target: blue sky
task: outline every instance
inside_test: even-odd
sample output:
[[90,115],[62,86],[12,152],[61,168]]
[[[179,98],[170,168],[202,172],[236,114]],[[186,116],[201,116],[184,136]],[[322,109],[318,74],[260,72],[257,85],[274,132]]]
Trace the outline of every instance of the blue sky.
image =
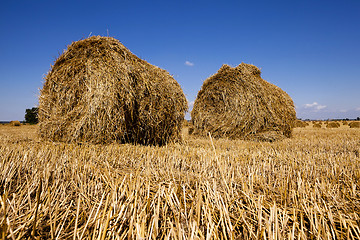
[[243,62],[253,64],[261,68],[263,78],[285,90],[293,99],[296,106],[297,116],[304,119],[355,118],[360,117],[360,1],[275,1],[177,1],[173,0],[161,1],[13,1],[1,0],[0,8],[0,120],[24,120],[25,109],[37,106],[39,89],[43,83],[43,78],[61,52],[72,42],[94,35],[112,36],[119,40],[133,53],[152,64],[167,70],[178,81],[191,104],[205,79],[216,72],[224,63],[235,66]]

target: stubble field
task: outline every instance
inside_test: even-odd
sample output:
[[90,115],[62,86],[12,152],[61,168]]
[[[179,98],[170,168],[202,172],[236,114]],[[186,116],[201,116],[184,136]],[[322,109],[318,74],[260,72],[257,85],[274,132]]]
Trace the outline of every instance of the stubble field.
[[196,138],[187,134],[187,128],[183,129],[184,142],[160,147],[124,144],[98,145],[43,142],[36,137],[37,126],[22,125],[18,128],[0,124],[0,239],[218,239],[360,239],[360,129],[351,129],[347,126],[333,129],[307,127],[294,129],[292,138],[273,143],[264,143],[205,138]]

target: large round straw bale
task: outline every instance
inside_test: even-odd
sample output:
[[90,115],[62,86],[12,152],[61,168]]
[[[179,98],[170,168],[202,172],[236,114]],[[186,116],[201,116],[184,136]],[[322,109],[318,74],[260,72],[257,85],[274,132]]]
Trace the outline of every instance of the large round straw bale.
[[350,122],[349,125],[350,128],[360,128],[360,122],[353,121],[355,122]]
[[39,128],[40,136],[53,141],[102,143],[121,142],[162,145],[170,141],[176,141],[180,139],[183,120],[187,109],[187,101],[180,86],[174,78],[170,76],[168,72],[150,64],[134,55],[116,39],[109,37],[94,36],[89,38],[72,43],[56,61],[45,78],[45,83],[40,92],[39,103]]
[[278,87],[262,79],[260,70],[256,66],[248,64],[243,63],[233,68],[227,65],[223,65],[216,74],[205,80],[201,89],[198,93],[191,115],[194,127],[193,132],[195,134],[205,135],[209,132],[214,137],[227,137],[231,139],[244,139],[266,141],[272,141],[286,137],[290,137],[296,116],[293,102],[289,95]]

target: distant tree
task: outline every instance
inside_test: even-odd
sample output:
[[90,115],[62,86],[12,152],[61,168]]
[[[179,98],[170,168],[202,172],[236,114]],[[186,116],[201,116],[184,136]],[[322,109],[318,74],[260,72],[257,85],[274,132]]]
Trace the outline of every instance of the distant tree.
[[33,124],[37,124],[38,122],[38,108],[36,107],[34,107],[30,109],[26,109],[25,114],[26,112],[25,117],[25,122],[28,123]]
[[359,118],[358,116],[356,120],[360,121],[360,117]]

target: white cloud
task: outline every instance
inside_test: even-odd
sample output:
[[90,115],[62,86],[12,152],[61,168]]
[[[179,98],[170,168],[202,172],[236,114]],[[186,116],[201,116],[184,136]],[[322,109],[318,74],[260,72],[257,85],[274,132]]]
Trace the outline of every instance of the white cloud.
[[189,61],[185,61],[185,65],[190,66],[194,66],[194,63],[193,63]]
[[327,107],[326,105],[319,105],[315,108],[318,110],[319,110],[323,109]]
[[189,110],[191,110],[192,109],[194,105],[194,101],[192,101],[188,103]]
[[304,108],[313,110],[314,111],[318,111],[323,109],[327,107],[326,105],[320,105],[319,103],[315,102],[309,104],[305,104]]
[[358,108],[356,108],[355,111],[360,111],[360,107]]
[[313,103],[309,104],[305,104],[305,108],[311,108],[319,104],[316,102]]
[[192,108],[193,110],[194,102],[195,101],[189,101],[188,99],[188,110],[185,115],[185,119],[188,120],[192,119],[191,118],[191,113],[190,115]]

